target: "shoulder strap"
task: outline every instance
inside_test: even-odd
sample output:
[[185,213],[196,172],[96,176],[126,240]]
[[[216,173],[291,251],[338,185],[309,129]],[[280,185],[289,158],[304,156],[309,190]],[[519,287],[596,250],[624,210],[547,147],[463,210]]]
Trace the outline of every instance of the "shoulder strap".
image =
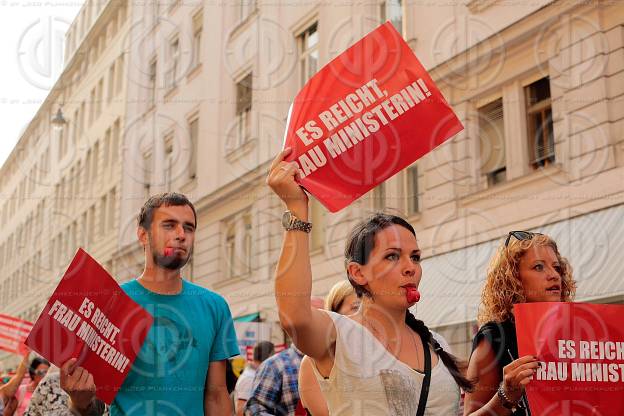
[[431,378],[431,355],[429,342],[421,335],[421,340],[422,340],[425,362],[425,376],[422,384],[417,413],[417,416],[423,416],[425,409],[428,397],[429,390]]

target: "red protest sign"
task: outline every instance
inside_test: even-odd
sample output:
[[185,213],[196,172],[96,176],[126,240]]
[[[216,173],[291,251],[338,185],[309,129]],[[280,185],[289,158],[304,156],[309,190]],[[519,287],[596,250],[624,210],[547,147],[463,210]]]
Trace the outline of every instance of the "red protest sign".
[[624,415],[624,329],[621,324],[621,317],[624,312],[624,306],[575,303],[545,303],[514,304],[519,355],[536,355],[543,364],[526,388],[531,414],[543,416],[574,415],[583,416],[587,415],[616,416]]
[[0,350],[5,350],[5,351],[22,355],[27,351],[24,342],[33,327],[33,323],[5,314],[0,314]]
[[78,364],[86,369],[93,375],[97,390],[96,395],[106,403],[111,403],[129,371],[138,353],[153,322],[153,317],[145,310],[126,295],[112,277],[92,258],[80,248],[35,324],[26,341],[28,346],[59,367],[71,358],[78,358]]
[[366,36],[333,60],[312,77],[296,97],[289,112],[283,147],[290,147],[294,150],[285,160],[298,162],[299,183],[332,212],[338,211],[433,149],[463,129],[461,124],[427,72],[391,23],[387,22]]

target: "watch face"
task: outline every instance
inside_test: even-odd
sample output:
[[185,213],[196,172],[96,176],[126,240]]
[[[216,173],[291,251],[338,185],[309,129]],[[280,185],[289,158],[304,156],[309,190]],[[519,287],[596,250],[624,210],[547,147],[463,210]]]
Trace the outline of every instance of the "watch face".
[[282,224],[284,228],[286,228],[290,227],[291,223],[291,214],[289,211],[285,211],[282,217]]

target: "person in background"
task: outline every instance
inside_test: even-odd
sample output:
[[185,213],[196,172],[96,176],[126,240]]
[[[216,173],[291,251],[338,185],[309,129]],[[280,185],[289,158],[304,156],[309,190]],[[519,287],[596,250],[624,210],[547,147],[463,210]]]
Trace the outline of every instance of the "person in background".
[[253,347],[253,360],[245,368],[241,374],[235,386],[236,404],[236,416],[243,416],[244,412],[244,408],[252,393],[254,377],[255,377],[258,367],[267,359],[274,354],[274,345],[269,341],[260,341]]
[[[303,353],[292,344],[289,348],[274,355],[263,362],[258,369],[254,380],[252,394],[246,405],[244,414],[248,416],[265,415],[290,416],[299,414],[303,409],[298,390],[298,375]],[[306,300],[312,307],[322,309],[324,303],[322,298],[312,296]]]
[[17,399],[14,397],[25,375],[28,368],[28,362],[30,350],[24,353],[24,354],[22,359],[16,370],[15,374],[10,378],[8,382],[0,387],[0,416],[10,416],[16,411]]
[[294,345],[274,355],[263,362],[258,369],[254,379],[252,393],[245,406],[244,415],[249,416],[265,416],[269,415],[282,416],[290,416],[294,414],[300,401],[298,389],[298,373],[303,355]]
[[36,357],[32,359],[28,371],[31,382],[25,385],[21,385],[18,389],[16,397],[18,402],[18,405],[16,414],[19,416],[23,416],[26,409],[31,399],[31,397],[37,386],[47,373],[50,366],[50,363],[42,357]]
[[[315,416],[328,416],[329,412],[325,401],[314,373],[313,364],[309,357],[305,356],[302,361],[299,374],[299,392],[303,406],[310,415]],[[337,283],[331,288],[325,299],[325,309],[343,315],[352,315],[358,311],[360,303],[354,288],[346,279]]]
[[82,412],[74,407],[69,399],[68,394],[60,387],[60,369],[52,365],[47,374],[39,384],[33,393],[29,404],[23,416],[74,416],[78,415],[93,416],[108,416],[107,406],[101,401],[95,398],[93,407],[87,412]]
[[560,254],[555,241],[547,235],[525,231],[511,231],[490,262],[485,285],[482,294],[478,320],[481,326],[473,341],[473,350],[469,362],[467,377],[475,381],[475,391],[466,393],[464,404],[464,415],[506,415],[521,416],[530,415],[530,411],[523,398],[525,389],[539,365],[537,357],[529,356],[518,357],[513,304],[528,302],[570,302],[574,298],[576,287],[569,262]]

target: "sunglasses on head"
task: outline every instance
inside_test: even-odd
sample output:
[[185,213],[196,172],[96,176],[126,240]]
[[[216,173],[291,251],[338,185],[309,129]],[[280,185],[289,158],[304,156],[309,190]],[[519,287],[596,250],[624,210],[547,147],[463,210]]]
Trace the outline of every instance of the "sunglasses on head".
[[510,231],[505,242],[505,247],[507,247],[509,243],[512,236],[518,240],[522,241],[523,240],[529,240],[533,238],[534,236],[539,235],[544,235],[540,233],[535,233],[527,231]]

